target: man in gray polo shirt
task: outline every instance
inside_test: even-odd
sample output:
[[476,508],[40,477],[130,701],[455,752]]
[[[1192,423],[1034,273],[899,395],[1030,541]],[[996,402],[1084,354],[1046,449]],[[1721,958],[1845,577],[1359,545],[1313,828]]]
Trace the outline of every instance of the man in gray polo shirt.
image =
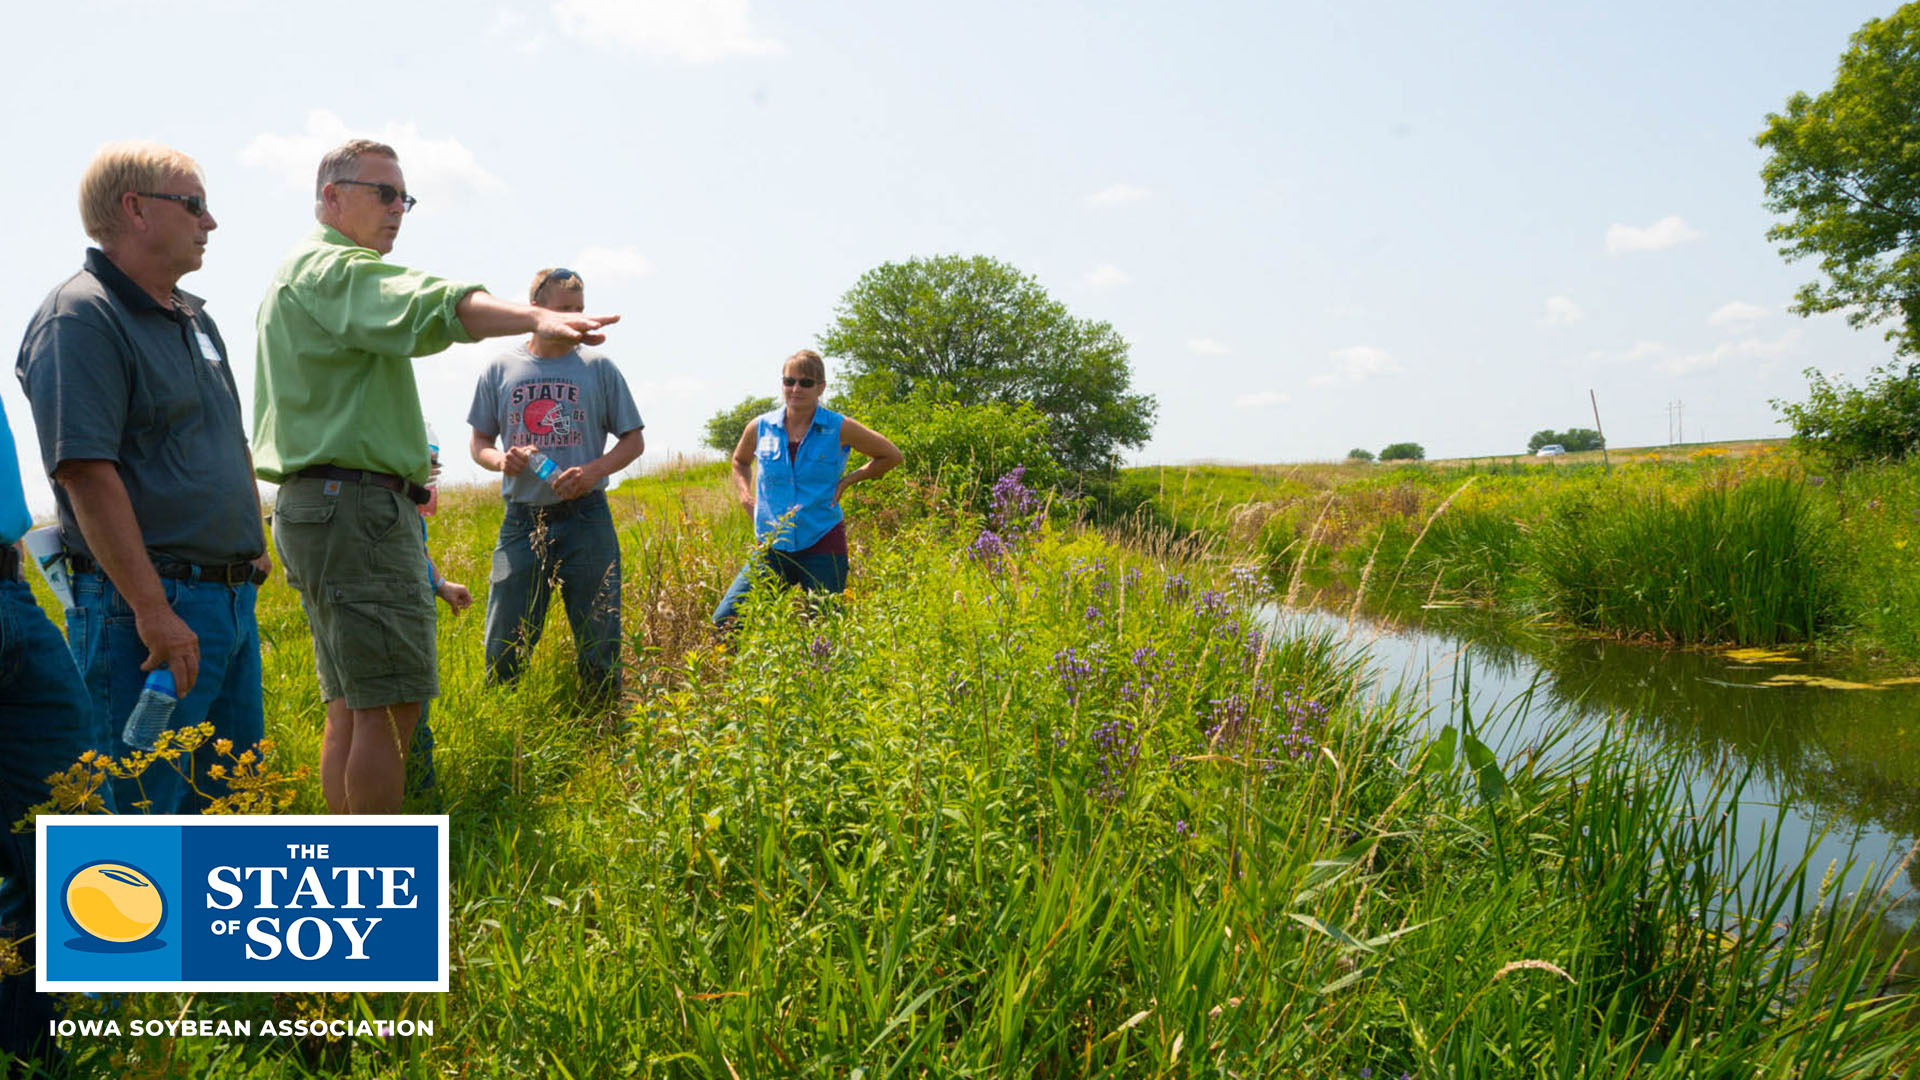
[[[95,707],[112,731],[117,754],[131,751],[118,739],[149,670],[169,668],[180,696],[173,727],[212,722],[215,739],[231,739],[235,755],[259,742],[264,727],[255,591],[269,568],[258,500],[239,404],[223,341],[202,300],[175,287],[180,277],[199,268],[214,219],[208,210],[201,171],[188,155],[149,142],[103,146],[81,177],[81,210],[86,232],[101,245],[87,251],[83,269],[51,292],[27,328],[15,368],[33,411],[44,466],[53,479],[62,536],[71,564],[76,607],[68,612],[68,641]],[[178,762],[183,774],[161,764],[114,785],[121,812],[192,813],[226,790],[205,773],[215,754],[204,748]]]

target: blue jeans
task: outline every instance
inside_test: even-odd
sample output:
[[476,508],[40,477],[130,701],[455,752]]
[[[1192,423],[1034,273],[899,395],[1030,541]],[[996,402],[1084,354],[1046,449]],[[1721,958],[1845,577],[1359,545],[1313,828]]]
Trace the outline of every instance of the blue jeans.
[[849,564],[846,554],[800,554],[772,549],[768,549],[744,565],[714,611],[712,621],[716,627],[726,628],[736,616],[738,606],[750,590],[756,574],[770,574],[783,585],[797,585],[811,592],[838,594],[844,591]]
[[[47,776],[64,771],[89,749],[106,752],[111,748],[106,725],[93,708],[61,636],[38,607],[25,582],[0,579],[0,878],[0,934],[20,938],[35,932],[35,836],[31,833],[12,833],[11,826],[32,806],[51,797]],[[38,1057],[48,1022],[55,1016],[50,996],[34,993],[34,974],[30,971],[0,982],[0,1050],[24,1057]],[[114,809],[113,791],[101,790],[108,810]]]
[[[262,676],[255,608],[257,589],[252,585],[161,579],[169,606],[198,637],[199,663],[196,685],[177,705],[170,724],[177,728],[212,722],[214,739],[231,739],[235,756],[257,744],[263,735]],[[140,667],[150,653],[138,635],[132,610],[104,574],[93,572],[72,575],[76,607],[68,612],[68,643],[97,713],[105,719],[116,757],[134,751],[119,739],[146,676]],[[198,813],[228,788],[205,773],[218,759],[210,743],[172,763],[155,763],[138,776],[114,781],[117,802],[122,813]]]
[[493,555],[485,623],[485,650],[489,679],[498,682],[514,681],[541,635],[554,582],[557,578],[575,643],[579,676],[591,693],[608,694],[620,689],[620,553],[605,493],[596,492],[546,508],[509,502]]

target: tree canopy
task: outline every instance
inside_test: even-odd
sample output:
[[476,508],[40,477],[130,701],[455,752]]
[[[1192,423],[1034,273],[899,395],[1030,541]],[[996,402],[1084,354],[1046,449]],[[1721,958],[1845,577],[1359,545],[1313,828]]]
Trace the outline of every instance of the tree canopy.
[[775,398],[749,396],[733,406],[716,412],[706,423],[702,444],[718,451],[730,454],[735,448],[747,422],[751,419],[772,409],[775,404]]
[[1424,460],[1425,456],[1424,448],[1420,444],[1413,442],[1398,442],[1385,446],[1378,455],[1381,462],[1400,460]]
[[1143,446],[1151,432],[1158,404],[1152,395],[1131,393],[1127,344],[1109,323],[1075,318],[1032,278],[1009,265],[987,257],[940,256],[881,265],[869,271],[843,296],[832,325],[819,336],[820,350],[845,362],[849,397],[904,400],[935,386],[942,397],[963,405],[986,403],[1027,404],[1047,420],[1047,439],[1060,465],[1081,474],[1113,469],[1122,448]]
[[1799,91],[1787,100],[1785,113],[1767,115],[1767,126],[1755,142],[1770,153],[1762,168],[1768,209],[1787,218],[1767,233],[1787,260],[1815,258],[1824,277],[1798,289],[1793,310],[1803,315],[1842,310],[1853,327],[1896,321],[1888,336],[1905,353],[1920,352],[1920,3],[1907,3],[1886,18],[1869,20],[1853,36],[1839,63],[1833,86],[1815,97]]

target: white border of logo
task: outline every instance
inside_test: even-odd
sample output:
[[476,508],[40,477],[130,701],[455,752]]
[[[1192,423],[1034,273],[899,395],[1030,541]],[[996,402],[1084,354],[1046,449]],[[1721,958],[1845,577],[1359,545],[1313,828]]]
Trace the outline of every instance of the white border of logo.
[[[35,933],[36,989],[41,992],[259,992],[447,992],[449,988],[450,880],[449,817],[443,815],[42,815],[36,820],[36,912]],[[435,981],[307,981],[303,982],[219,981],[55,981],[46,979],[50,900],[45,882],[47,832],[39,826],[51,824],[59,827],[146,826],[276,827],[289,826],[352,828],[375,826],[432,826],[437,834],[439,925]]]

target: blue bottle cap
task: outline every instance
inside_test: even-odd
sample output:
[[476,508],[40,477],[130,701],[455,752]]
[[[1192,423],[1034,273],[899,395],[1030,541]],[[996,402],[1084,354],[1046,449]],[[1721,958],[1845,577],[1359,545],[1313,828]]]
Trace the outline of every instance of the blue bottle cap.
[[144,688],[155,690],[171,697],[178,697],[175,681],[169,668],[163,667],[149,673],[144,683]]

